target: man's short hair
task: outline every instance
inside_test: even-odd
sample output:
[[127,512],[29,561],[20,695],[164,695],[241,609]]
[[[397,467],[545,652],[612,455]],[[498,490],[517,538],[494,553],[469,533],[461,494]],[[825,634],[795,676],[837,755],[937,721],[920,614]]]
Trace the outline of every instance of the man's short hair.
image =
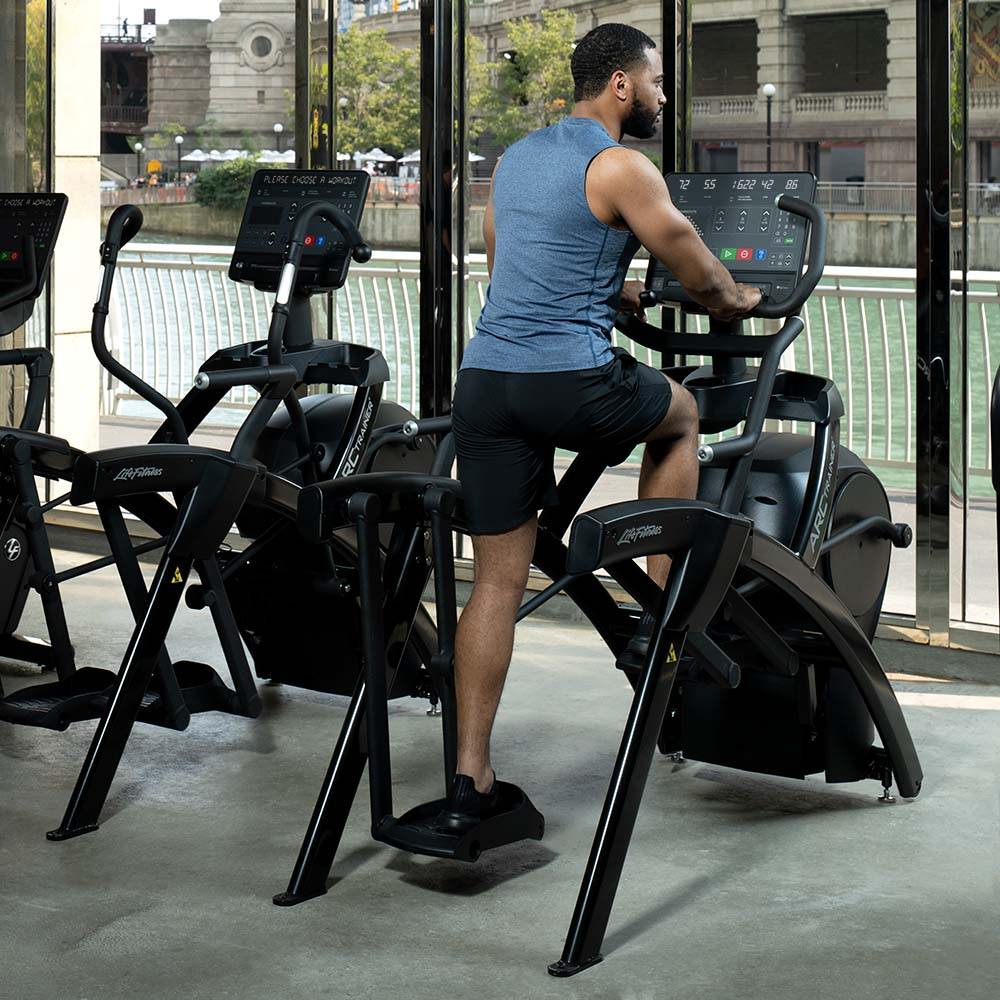
[[608,23],[596,27],[587,33],[574,49],[571,59],[571,70],[574,82],[574,99],[578,101],[596,98],[605,88],[612,74],[618,70],[629,72],[647,58],[647,50],[657,48],[654,40],[645,33],[629,25],[617,23]]

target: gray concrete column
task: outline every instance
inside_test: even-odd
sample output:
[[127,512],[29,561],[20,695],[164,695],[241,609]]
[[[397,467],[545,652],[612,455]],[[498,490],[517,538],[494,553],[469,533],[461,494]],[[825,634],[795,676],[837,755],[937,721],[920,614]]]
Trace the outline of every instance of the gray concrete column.
[[916,9],[913,0],[888,0],[887,11],[889,21],[887,31],[887,45],[888,75],[887,96],[889,118],[915,122],[916,110]]
[[100,234],[100,0],[53,0],[53,189],[68,195],[69,205],[54,258],[50,281],[54,299],[52,339],[55,362],[52,401],[53,431],[86,451],[99,447],[100,368],[90,347],[89,333],[92,307],[96,296]]
[[773,106],[775,124],[787,122],[789,108],[794,97],[804,90],[804,42],[801,21],[784,13],[782,0],[764,0],[757,16],[758,32],[758,91],[764,83],[773,83],[777,90]]

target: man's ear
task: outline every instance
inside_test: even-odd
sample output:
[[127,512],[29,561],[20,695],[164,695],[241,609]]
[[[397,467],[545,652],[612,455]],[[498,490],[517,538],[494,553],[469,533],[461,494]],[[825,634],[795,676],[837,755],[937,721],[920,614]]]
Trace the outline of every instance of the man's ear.
[[618,100],[626,102],[630,101],[632,96],[632,83],[627,73],[620,69],[613,72],[609,82],[612,92]]

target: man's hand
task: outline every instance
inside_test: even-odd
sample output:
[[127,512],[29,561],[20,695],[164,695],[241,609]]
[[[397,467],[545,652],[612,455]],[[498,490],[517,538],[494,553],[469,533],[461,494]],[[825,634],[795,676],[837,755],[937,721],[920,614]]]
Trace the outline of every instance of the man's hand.
[[645,289],[644,283],[637,280],[629,280],[624,283],[619,301],[619,311],[635,315],[641,319],[644,318],[644,309],[640,301],[640,295]]
[[744,284],[737,284],[736,288],[739,294],[738,303],[733,307],[729,307],[709,310],[710,315],[717,320],[728,322],[750,313],[761,302],[762,294],[758,287]]

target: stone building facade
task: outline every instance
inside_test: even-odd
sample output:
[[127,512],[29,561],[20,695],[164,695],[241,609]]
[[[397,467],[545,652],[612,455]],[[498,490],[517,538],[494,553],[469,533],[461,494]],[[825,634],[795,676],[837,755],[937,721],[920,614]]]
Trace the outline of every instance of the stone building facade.
[[[691,0],[693,31],[691,68],[693,165],[700,169],[762,169],[766,161],[766,103],[759,88],[771,82],[776,90],[772,106],[772,165],[776,168],[813,169],[826,181],[861,177],[867,182],[912,182],[915,175],[916,29],[914,0]],[[970,3],[971,74],[970,179],[975,183],[1000,174],[1000,2]],[[503,23],[513,18],[538,16],[541,10],[555,5],[576,12],[578,38],[595,25],[618,20],[644,30],[661,44],[660,4],[655,0],[487,0],[470,5],[470,28],[485,40],[489,59],[498,59],[510,46]],[[416,47],[419,43],[419,14],[414,10],[365,16],[356,23],[365,28],[384,28],[397,45]]]
[[[241,147],[250,136],[261,147],[275,146],[274,123],[279,123],[291,133],[290,96],[294,91],[295,59],[295,17],[293,0],[221,0],[219,17],[214,20],[172,20],[158,27],[155,43],[151,46],[149,65],[149,116],[145,134],[155,134],[168,124],[180,124],[190,133],[200,132],[222,147]],[[190,149],[196,140],[192,138],[184,147]]]
[[[765,83],[774,84],[770,157],[774,168],[812,169],[830,181],[912,182],[915,174],[915,123],[916,107],[915,6],[912,0],[692,0],[692,165],[700,169],[763,169],[767,153]],[[294,0],[222,0],[217,21],[172,21],[160,27],[150,59],[149,133],[171,120],[196,127],[209,118],[232,145],[248,130],[269,146],[274,121],[289,125],[289,96],[294,85]],[[971,3],[971,71],[970,172],[973,182],[1000,175],[1000,2]],[[495,60],[511,49],[504,23],[516,17],[536,17],[544,7],[559,6],[575,11],[578,38],[600,22],[620,21],[634,25],[661,42],[659,0],[472,0],[469,27],[485,41],[488,59]],[[352,9],[353,22],[363,29],[385,29],[396,46],[419,46],[419,12],[410,0],[370,0]]]

